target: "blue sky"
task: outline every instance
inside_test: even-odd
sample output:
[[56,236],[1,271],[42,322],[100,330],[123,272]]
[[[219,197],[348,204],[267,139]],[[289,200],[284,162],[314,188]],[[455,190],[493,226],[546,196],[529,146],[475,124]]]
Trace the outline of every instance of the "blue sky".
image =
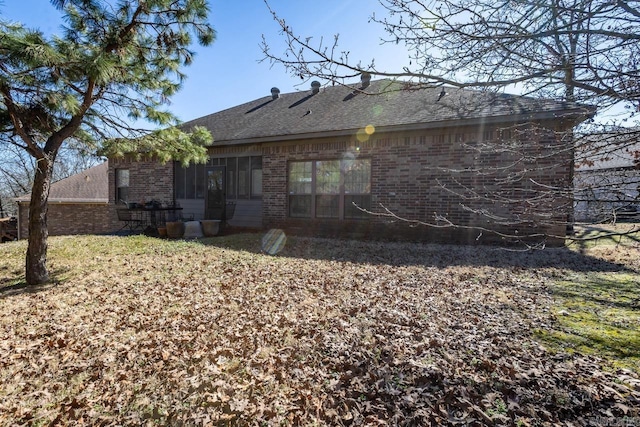
[[[198,47],[194,64],[184,69],[188,77],[182,89],[172,100],[170,108],[181,120],[186,121],[265,96],[270,95],[270,89],[276,85],[283,93],[299,90],[309,90],[309,81],[300,86],[301,80],[288,75],[282,66],[258,61],[263,57],[260,46],[263,33],[271,45],[274,53],[284,52],[282,39],[278,32],[278,26],[271,16],[263,0],[210,0],[211,13],[210,20],[217,32],[217,40],[207,48]],[[377,10],[380,14],[380,6],[377,1],[369,0],[271,0],[269,5],[299,33],[319,37],[323,35],[331,41],[334,33],[340,33],[340,45],[351,51],[350,57],[368,63],[374,56],[379,67],[396,68],[407,59],[406,52],[400,47],[388,45],[380,46],[381,26],[368,23],[369,16]],[[21,22],[29,27],[41,29],[45,33],[59,32],[60,24],[59,13],[48,0],[0,0],[0,14],[5,19]]]
[[[217,40],[207,48],[196,47],[197,55],[193,64],[184,70],[188,76],[183,88],[173,99],[169,109],[183,121],[187,121],[269,95],[272,87],[277,86],[283,93],[309,89],[309,83],[289,75],[282,66],[259,61],[263,56],[260,46],[263,34],[271,46],[273,53],[284,53],[283,39],[279,34],[279,29],[262,0],[209,0],[211,10],[210,21],[217,32]],[[376,0],[270,0],[270,5],[297,33],[305,36],[324,37],[330,43],[335,33],[340,34],[340,47],[350,51],[350,58],[367,65],[374,57],[378,70],[397,71],[408,61],[406,51],[401,45],[389,44],[381,45],[380,38],[384,36],[382,26],[368,22],[371,15],[384,16],[385,12]],[[40,28],[45,33],[58,32],[60,27],[60,14],[51,4],[49,0],[0,0],[0,14],[2,18],[21,22],[30,27]],[[609,110],[610,117],[621,118],[624,113],[622,106]],[[600,119],[604,121],[608,117],[601,112]],[[510,88],[509,92],[518,92],[517,88]]]

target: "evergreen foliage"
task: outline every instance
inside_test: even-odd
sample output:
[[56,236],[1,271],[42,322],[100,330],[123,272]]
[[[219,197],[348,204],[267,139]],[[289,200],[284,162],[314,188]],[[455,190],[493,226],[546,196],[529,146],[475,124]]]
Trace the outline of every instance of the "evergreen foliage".
[[[46,282],[46,207],[52,167],[60,148],[67,142],[112,154],[142,150],[165,161],[175,159],[185,163],[203,161],[206,157],[206,145],[212,138],[201,128],[186,134],[177,128],[178,119],[163,107],[180,88],[185,76],[182,69],[193,61],[194,53],[190,47],[196,43],[206,46],[215,40],[215,32],[207,20],[209,9],[206,0],[55,0],[51,3],[63,11],[65,23],[62,33],[48,38],[41,32],[17,23],[0,22],[0,144],[11,144],[27,151],[37,162],[30,207],[29,246],[27,257],[27,283],[32,284]],[[37,273],[30,275],[29,264],[39,257]],[[160,130],[149,132],[149,125]]]

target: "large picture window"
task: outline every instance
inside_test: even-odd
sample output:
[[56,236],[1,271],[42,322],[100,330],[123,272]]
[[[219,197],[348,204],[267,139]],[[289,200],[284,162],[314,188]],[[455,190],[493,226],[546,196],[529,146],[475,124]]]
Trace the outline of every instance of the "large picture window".
[[289,163],[288,175],[289,191],[289,216],[304,218],[326,218],[345,219],[366,218],[367,214],[357,207],[370,210],[371,164],[370,159],[354,159],[350,160],[333,160],[293,161]]

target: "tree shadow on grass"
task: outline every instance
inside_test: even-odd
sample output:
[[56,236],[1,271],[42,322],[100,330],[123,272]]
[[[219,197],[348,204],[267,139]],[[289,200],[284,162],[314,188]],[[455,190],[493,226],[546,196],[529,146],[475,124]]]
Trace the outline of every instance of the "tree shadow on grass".
[[30,293],[36,293],[46,291],[53,288],[63,282],[64,282],[64,276],[68,271],[68,269],[57,269],[50,272],[50,280],[44,284],[33,286],[28,286],[25,279],[24,275],[22,275],[15,277],[0,276],[0,299]]
[[366,264],[400,266],[418,266],[443,268],[456,266],[534,269],[543,268],[555,268],[577,272],[619,272],[638,273],[637,269],[591,256],[564,247],[530,251],[520,251],[502,247],[483,245],[457,245],[422,243],[389,242],[286,236],[276,250],[271,250],[263,244],[265,233],[246,233],[201,239],[196,242],[204,245],[259,254],[271,253],[275,257],[297,258]]
[[581,253],[587,249],[596,245],[614,245],[625,244],[627,245],[640,243],[640,225],[633,223],[623,223],[612,226],[608,226],[604,225],[600,226],[596,225],[583,226],[579,232],[577,232],[575,236],[577,240],[568,243],[577,248]]

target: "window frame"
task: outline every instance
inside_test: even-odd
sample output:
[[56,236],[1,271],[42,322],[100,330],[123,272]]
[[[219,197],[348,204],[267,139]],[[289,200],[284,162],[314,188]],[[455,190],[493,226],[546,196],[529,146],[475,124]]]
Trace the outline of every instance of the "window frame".
[[[288,207],[287,205],[288,216],[294,218],[312,218],[315,210],[314,196],[312,195],[315,184],[314,173],[314,162],[310,160],[306,161],[289,162],[287,166],[287,191],[288,195],[287,200]],[[301,173],[297,171],[296,175],[301,175],[302,180],[296,180],[295,183],[299,185],[294,189],[292,186],[292,169],[294,164],[303,164],[308,162],[310,167],[309,173],[310,177],[306,177],[307,168],[303,167]],[[308,205],[308,213],[297,213],[302,205],[301,201],[304,201],[304,205]],[[306,182],[309,182],[309,191],[306,190]],[[293,200],[297,200],[294,204]]]
[[[371,164],[371,157],[353,159],[313,159],[289,160],[287,167],[287,209],[288,217],[295,218],[342,220],[361,220],[370,218],[368,214],[354,215],[352,210],[346,206],[347,200],[355,198],[368,198],[368,204],[363,208],[370,208],[371,202],[371,185],[372,181]],[[347,162],[368,162],[368,178],[364,185],[365,191],[354,192],[346,190]],[[292,174],[293,165],[302,163],[311,163],[310,179],[310,192],[293,191],[292,186]],[[319,180],[317,167],[323,163],[338,162],[339,180],[336,191],[336,185],[335,180]],[[305,215],[293,214],[294,204],[293,199],[309,200],[309,212]],[[337,197],[337,216],[330,211],[335,209]],[[325,191],[328,182],[329,188],[333,187],[332,191]],[[296,201],[295,206],[301,206]]]
[[[128,200],[130,195],[130,169],[126,168],[116,168],[115,171],[115,200],[116,204],[121,202],[126,203],[132,200]],[[126,171],[126,185],[120,185],[121,178],[121,174],[124,174]],[[123,196],[123,193],[122,189],[126,189]]]

